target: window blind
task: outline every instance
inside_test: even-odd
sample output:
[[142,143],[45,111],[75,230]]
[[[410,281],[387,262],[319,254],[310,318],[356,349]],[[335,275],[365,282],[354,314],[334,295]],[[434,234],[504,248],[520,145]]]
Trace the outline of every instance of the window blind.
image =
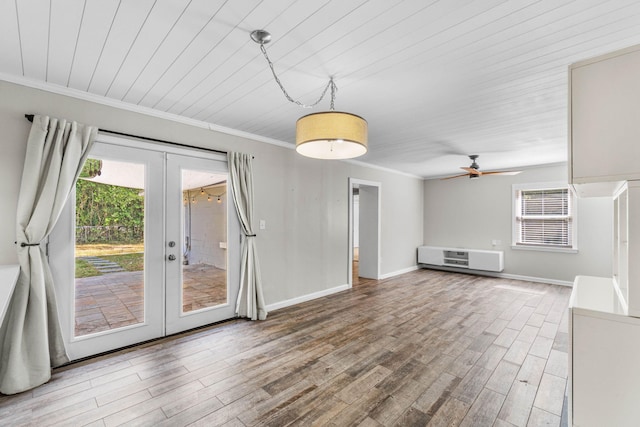
[[573,237],[570,193],[566,187],[556,189],[532,190],[519,190],[517,219],[519,226],[519,240],[517,244],[568,247],[572,247]]

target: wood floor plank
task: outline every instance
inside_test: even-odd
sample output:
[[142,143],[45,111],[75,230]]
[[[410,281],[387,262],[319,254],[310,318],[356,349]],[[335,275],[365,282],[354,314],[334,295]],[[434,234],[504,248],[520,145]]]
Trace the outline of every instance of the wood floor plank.
[[547,412],[551,413],[560,417],[562,413],[564,390],[566,383],[566,379],[545,373],[542,377],[534,403],[534,406]]
[[531,315],[535,311],[532,307],[528,307],[524,306],[526,307],[522,307],[507,326],[509,328],[518,330],[522,330]]
[[115,425],[204,426],[265,426],[360,425],[367,426],[460,425],[491,425],[498,426],[556,424],[563,417],[567,371],[568,322],[566,312],[570,289],[562,286],[428,270],[420,270],[383,280],[363,280],[352,289],[272,312],[265,322],[236,320],[181,334],[55,370],[49,384],[16,396],[0,396],[0,425],[86,425],[110,427]]
[[552,349],[560,351],[567,353],[568,353],[568,339],[569,341],[568,333],[564,332],[558,331],[555,336],[553,345]]
[[482,353],[478,351],[474,351],[470,349],[467,349],[451,363],[447,370],[451,374],[456,377],[460,378],[464,377],[480,358],[482,355]]
[[507,351],[507,349],[503,347],[495,345],[491,345],[482,355],[477,361],[476,365],[493,371],[504,357]]
[[462,427],[485,426],[491,426],[495,421],[504,401],[506,396],[485,388],[482,390],[465,416],[460,425]]
[[476,335],[476,339],[469,345],[467,349],[481,353],[487,350],[496,339],[497,338],[495,335],[484,332],[477,336]]
[[[99,406],[103,406],[107,404],[118,400],[125,396],[136,393],[140,391],[145,391],[150,387],[157,386],[166,387],[167,382],[172,379],[179,378],[179,381],[190,381],[184,378],[188,372],[182,366],[163,373],[162,375],[157,375],[153,377],[130,384],[126,384],[108,391],[109,392],[99,394],[96,398]],[[170,387],[173,388],[175,384],[171,384]]]
[[492,373],[492,371],[475,365],[464,378],[460,382],[457,387],[453,390],[452,395],[457,399],[471,405],[476,399],[481,392]]
[[[57,407],[63,407],[84,401],[93,396],[87,394],[88,391],[92,391],[90,381],[86,381],[81,383],[60,389],[34,398],[28,403],[28,407],[31,408],[33,417],[41,417],[47,414],[55,411]],[[21,406],[17,405],[13,410],[22,410]],[[134,376],[131,380],[137,380]],[[2,414],[3,417],[9,414]]]
[[460,383],[461,379],[452,375],[447,373],[443,373],[414,403],[413,406],[424,413],[431,416],[436,413],[440,407],[449,396],[454,388]]
[[413,400],[399,398],[390,394],[377,406],[368,414],[369,418],[374,420],[381,425],[388,426],[393,425],[412,404]]
[[388,377],[391,371],[383,366],[378,365],[362,376],[361,376],[335,395],[349,405],[376,385]]
[[[136,418],[128,420],[125,425],[128,427],[140,427],[153,426],[157,424],[166,420],[166,416],[159,408],[144,414]],[[105,420],[105,426],[111,425]],[[122,425],[120,424],[111,424],[114,425]]]
[[413,380],[413,374],[417,371],[423,371],[427,369],[425,365],[411,358],[407,363],[392,372],[378,384],[375,386],[380,390],[390,395],[395,393],[407,387],[408,382],[414,382],[420,384]]
[[528,355],[522,365],[515,379],[519,382],[525,383],[537,386],[541,380],[546,362],[546,360],[542,358],[530,355]]
[[178,396],[172,396],[175,398],[172,401],[164,404],[160,408],[167,418],[171,418],[182,412],[187,410],[195,406],[203,404],[209,405],[211,409],[224,405],[215,397],[218,391],[214,386],[209,386],[190,394],[185,393],[185,394]]
[[505,328],[500,334],[493,342],[495,344],[503,347],[510,348],[513,343],[516,339],[520,331],[508,328]]
[[532,344],[537,336],[539,328],[526,324],[521,328],[521,330],[516,339],[527,343]]
[[530,415],[537,391],[537,386],[519,381],[516,379],[513,384],[497,418],[499,418],[516,426],[526,426]]
[[539,336],[547,338],[554,339],[556,334],[558,330],[558,324],[546,322],[545,320],[540,328],[540,330],[538,333]]
[[568,354],[566,353],[555,350],[551,350],[551,351],[548,357],[544,372],[559,377],[567,379],[568,367]]
[[[342,401],[331,397],[329,397],[307,411],[303,413],[300,417],[295,418],[291,423],[301,426],[314,425],[324,425],[347,407],[348,405]],[[258,424],[261,425],[287,425],[290,423],[279,423],[277,417],[272,420],[265,420],[266,424]]]
[[431,421],[431,417],[413,407],[410,407],[405,411],[395,423],[394,426],[402,427],[407,426],[425,426]]
[[293,385],[289,388],[251,407],[247,407],[243,412],[236,416],[244,425],[254,425],[262,419],[268,419],[277,413],[279,410],[288,406],[299,399],[315,390],[317,386],[309,381],[303,380]]
[[555,415],[544,411],[538,408],[534,407],[531,412],[527,425],[527,427],[537,427],[541,426],[558,427],[561,425],[561,418]]
[[527,355],[532,344],[524,341],[515,340],[505,355],[504,360],[518,365],[522,364],[527,356]]
[[534,312],[529,318],[526,324],[535,327],[539,328],[543,326],[545,319],[546,316]]
[[538,390],[538,386],[542,377],[546,360],[541,358],[529,355],[523,363],[515,379],[499,414],[499,418],[518,426],[524,426],[527,424],[536,395]]
[[455,398],[449,397],[431,418],[428,425],[431,427],[458,426],[462,421],[469,410],[470,405]]
[[553,345],[553,339],[537,336],[529,349],[529,354],[543,358],[548,358]]
[[506,320],[498,318],[496,318],[484,331],[490,334],[495,335],[500,335],[502,332],[506,327],[509,322]]
[[[151,398],[151,396],[145,389],[136,393],[111,401],[105,405],[99,406],[93,410],[83,412],[74,416],[69,416],[71,413],[66,413],[64,421],[60,422],[60,424],[74,425],[82,425],[87,423],[94,422],[138,404]],[[38,423],[49,423],[51,420],[50,415],[44,419],[40,419]]]
[[387,397],[384,393],[375,388],[371,388],[368,392],[351,404],[347,406],[339,413],[329,421],[328,425],[338,427],[349,425],[354,425],[362,422],[374,408],[378,406]]
[[111,427],[123,424],[128,424],[141,417],[146,417],[147,414],[158,411],[162,412],[162,417],[158,418],[154,414],[152,417],[158,421],[167,418],[161,410],[162,406],[172,403],[175,399],[175,396],[188,395],[192,394],[204,388],[198,380],[193,382],[168,390],[162,395],[156,396],[105,417],[103,419],[106,426]]
[[171,427],[180,425],[207,426],[216,426],[221,425],[230,421],[242,414],[244,410],[260,403],[272,397],[261,389],[259,389],[242,398],[233,402],[228,405],[217,404],[215,399],[203,402],[177,414],[163,422],[157,424],[158,427]]
[[520,368],[518,365],[502,360],[498,365],[487,382],[485,386],[487,388],[501,394],[507,395],[516,376]]

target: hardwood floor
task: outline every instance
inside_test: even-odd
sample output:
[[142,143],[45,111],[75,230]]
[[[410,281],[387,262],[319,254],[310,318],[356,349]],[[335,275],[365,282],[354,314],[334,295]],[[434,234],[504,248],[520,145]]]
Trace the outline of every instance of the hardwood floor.
[[561,425],[567,373],[567,306],[570,289],[565,287],[424,270],[420,270],[385,280],[362,283],[353,289],[271,313],[265,322],[238,320],[165,339],[56,370],[50,383],[17,396],[0,396],[0,425],[62,425],[237,426],[334,425],[464,426]]

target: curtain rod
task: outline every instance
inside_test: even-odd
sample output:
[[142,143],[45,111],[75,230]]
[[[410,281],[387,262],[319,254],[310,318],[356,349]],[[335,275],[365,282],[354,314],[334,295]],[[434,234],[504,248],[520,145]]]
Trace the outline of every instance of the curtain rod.
[[[103,129],[99,129],[100,132],[108,133],[117,135],[122,136],[135,138],[150,141],[156,142],[187,148],[193,148],[213,152],[227,155],[227,152],[225,151],[195,146],[173,142],[165,140],[148,137],[141,136],[120,132]],[[25,114],[25,118],[30,122],[33,122],[34,116],[33,114]]]

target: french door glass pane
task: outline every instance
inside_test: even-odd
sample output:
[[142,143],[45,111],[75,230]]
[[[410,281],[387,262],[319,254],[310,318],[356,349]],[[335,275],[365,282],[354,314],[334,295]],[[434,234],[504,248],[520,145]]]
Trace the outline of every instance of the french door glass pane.
[[144,278],[145,164],[110,160],[94,157],[87,160],[76,186],[75,275],[75,337],[83,336],[138,324],[144,322]]
[[227,210],[226,175],[219,173],[182,169],[182,199],[183,203],[182,216],[183,231],[182,254],[182,312],[185,313],[216,306],[227,303]]

